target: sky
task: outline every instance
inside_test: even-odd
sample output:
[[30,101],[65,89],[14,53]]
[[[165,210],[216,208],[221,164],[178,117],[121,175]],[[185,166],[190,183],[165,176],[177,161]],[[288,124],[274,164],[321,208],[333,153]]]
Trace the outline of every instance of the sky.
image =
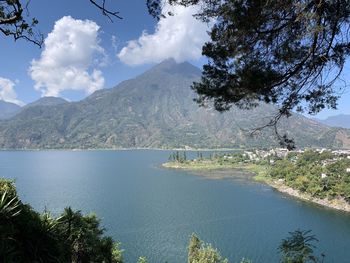
[[[44,36],[45,40],[44,45],[41,49],[26,41],[20,40],[14,43],[13,39],[0,36],[0,56],[2,61],[0,71],[0,99],[22,105],[32,102],[44,96],[59,96],[71,101],[81,100],[95,91],[104,88],[112,88],[122,81],[137,76],[154,65],[168,58],[173,58],[178,62],[188,61],[200,68],[206,60],[201,54],[201,47],[209,38],[207,33],[209,29],[207,25],[193,18],[196,8],[170,7],[165,6],[166,11],[172,11],[176,16],[157,21],[149,15],[144,0],[133,0],[107,1],[109,9],[119,11],[123,19],[116,19],[112,22],[86,0],[62,0],[58,1],[36,0],[30,2],[29,9],[30,15],[37,18],[39,22],[38,28]],[[350,91],[346,89],[340,100],[337,111],[325,110],[315,117],[321,118],[342,113],[350,115]],[[350,81],[350,64],[345,67],[343,79]]]

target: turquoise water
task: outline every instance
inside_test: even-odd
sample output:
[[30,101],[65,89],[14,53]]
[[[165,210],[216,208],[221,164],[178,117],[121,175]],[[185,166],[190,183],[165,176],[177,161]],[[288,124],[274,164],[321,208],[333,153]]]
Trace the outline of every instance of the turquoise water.
[[320,241],[317,245],[320,251],[326,254],[325,262],[350,263],[350,215],[302,202],[279,193],[267,186],[245,180],[210,180],[182,171],[169,170],[160,168],[160,164],[166,161],[171,152],[144,150],[127,151],[52,151],[0,152],[0,169],[2,177],[14,178],[21,198],[40,211],[46,208],[58,214],[68,205],[87,213],[95,211],[100,218],[109,235],[121,242],[124,249],[126,262],[135,262],[139,256],[146,256],[151,263],[166,262],[186,262],[186,246],[191,233],[195,232],[204,240],[219,248],[222,255],[235,262],[244,257],[249,258],[256,262],[264,263],[279,262],[277,248],[282,238],[286,237],[289,232],[298,228],[307,230],[311,229]]

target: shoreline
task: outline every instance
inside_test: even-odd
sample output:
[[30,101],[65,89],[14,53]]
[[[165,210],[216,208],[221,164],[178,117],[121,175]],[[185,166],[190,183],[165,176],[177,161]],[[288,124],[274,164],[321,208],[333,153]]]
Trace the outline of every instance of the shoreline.
[[253,181],[265,184],[282,193],[300,200],[318,205],[324,207],[348,213],[350,213],[350,204],[341,198],[336,198],[331,200],[314,197],[307,193],[303,193],[284,184],[282,181],[274,180],[268,177],[267,173],[267,169],[262,166],[252,164],[246,165],[240,165],[218,166],[220,165],[212,166],[198,166],[191,169],[191,165],[184,166],[180,164],[168,163],[162,164],[162,167],[169,169],[175,169],[195,172],[195,175],[202,176],[206,178],[215,180],[218,179],[232,178],[234,175],[229,176],[229,172],[224,176],[210,176],[205,172],[214,171],[243,171],[255,174],[252,176],[245,176],[249,180],[253,180]]
[[280,192],[301,200],[321,206],[340,211],[348,213],[350,213],[350,204],[345,201],[344,199],[340,198],[336,198],[331,200],[327,199],[324,199],[313,197],[309,194],[305,193],[303,193],[297,190],[287,186],[284,184],[277,181],[271,181],[265,183]]
[[219,151],[217,152],[224,151],[242,151],[250,149],[251,148],[220,148],[214,149],[198,148],[163,148],[141,147],[136,147],[134,148],[89,148],[85,149],[81,148],[46,148],[48,149],[42,148],[18,148],[14,149],[8,148],[0,148],[0,152],[13,151],[121,151],[142,150],[167,151],[177,151],[194,152],[198,151],[211,152]]
[[[206,152],[214,152],[237,151],[245,151],[253,149],[251,147],[245,148],[188,148],[190,147],[182,148],[168,148],[146,147],[121,147],[119,148],[64,148],[0,148],[0,152],[13,151],[120,151],[143,150],[166,151],[173,151],[196,152],[201,151]],[[350,149],[348,148],[338,148],[341,149]],[[332,149],[339,149],[337,148],[329,148]],[[310,147],[310,149],[312,148],[314,147]]]

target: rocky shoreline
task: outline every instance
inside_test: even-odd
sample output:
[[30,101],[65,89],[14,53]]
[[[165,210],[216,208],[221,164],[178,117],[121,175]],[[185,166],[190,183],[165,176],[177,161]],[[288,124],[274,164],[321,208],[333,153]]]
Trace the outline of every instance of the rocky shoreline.
[[337,198],[329,200],[330,199],[324,199],[312,197],[311,195],[304,193],[287,186],[282,182],[277,181],[266,181],[266,183],[278,191],[284,193],[302,200],[314,203],[325,207],[334,209],[346,212],[350,212],[350,204],[345,200],[342,198]]
[[312,196],[306,193],[303,193],[284,184],[284,181],[278,180],[272,180],[265,175],[255,169],[252,169],[252,167],[220,167],[220,170],[217,166],[209,167],[201,167],[199,166],[192,169],[190,165],[184,165],[172,163],[166,163],[161,166],[169,169],[180,169],[193,172],[193,174],[197,175],[202,176],[208,179],[224,179],[229,178],[236,177],[236,172],[238,172],[237,177],[241,177],[241,179],[243,174],[247,179],[256,181],[267,184],[275,189],[280,192],[299,199],[329,208],[345,212],[350,212],[350,204],[345,199],[341,198],[336,198],[331,200],[312,197]]

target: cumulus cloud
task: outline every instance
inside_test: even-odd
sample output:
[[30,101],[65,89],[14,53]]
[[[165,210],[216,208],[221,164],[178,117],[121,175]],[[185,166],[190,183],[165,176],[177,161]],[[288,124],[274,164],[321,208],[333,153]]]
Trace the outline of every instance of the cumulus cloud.
[[9,79],[0,77],[0,100],[1,100],[13,103],[20,105],[24,105],[25,104],[21,101],[17,99],[17,95],[14,89],[15,83]]
[[31,77],[35,82],[34,88],[42,93],[42,96],[59,96],[62,91],[69,90],[81,90],[89,94],[104,87],[104,79],[102,73],[98,68],[104,62],[104,49],[100,46],[98,35],[99,27],[95,22],[88,20],[77,20],[69,16],[64,16],[56,22],[52,31],[45,40],[44,47],[39,60],[32,60],[29,72]]
[[198,7],[194,6],[188,7],[164,5],[163,13],[173,12],[174,16],[169,16],[166,18],[161,18],[156,26],[154,34],[148,34],[145,30],[137,40],[129,41],[125,47],[116,55],[121,61],[129,65],[138,65],[148,63],[156,63],[168,58],[173,58],[178,62],[182,62],[189,59],[199,59],[201,56],[202,46],[209,38],[207,33],[208,25],[194,18],[193,15],[198,12]]

